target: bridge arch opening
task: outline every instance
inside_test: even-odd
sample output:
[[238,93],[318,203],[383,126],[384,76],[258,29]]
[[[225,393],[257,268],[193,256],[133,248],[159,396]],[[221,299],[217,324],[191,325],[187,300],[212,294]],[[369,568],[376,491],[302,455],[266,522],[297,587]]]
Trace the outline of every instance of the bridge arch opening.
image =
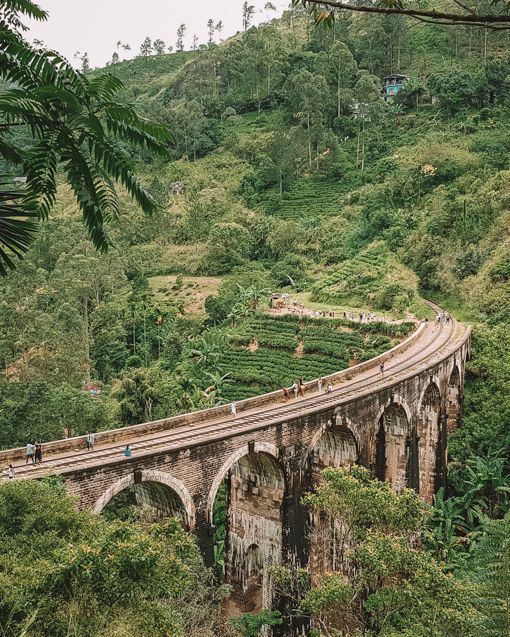
[[426,501],[432,501],[435,490],[437,461],[440,442],[441,396],[438,385],[434,382],[430,382],[424,392],[420,403],[417,428],[418,447],[419,487],[419,493]]
[[461,380],[460,372],[458,366],[455,364],[453,368],[448,381],[446,406],[447,414],[447,426],[448,430],[459,428],[461,417],[462,403]]
[[147,521],[155,521],[170,517],[175,517],[181,520],[187,528],[193,528],[195,521],[195,513],[192,498],[182,482],[164,472],[148,470],[136,472],[122,478],[107,489],[95,505],[93,511],[112,518],[132,519],[137,518]]
[[410,465],[409,461],[411,445],[412,447],[409,411],[405,409],[403,405],[397,402],[393,402],[385,407],[379,419],[376,440],[376,451],[375,474],[379,480],[388,480],[398,492],[410,483]]
[[357,463],[359,459],[358,445],[355,437],[350,428],[345,424],[332,427],[326,430],[316,442],[311,452],[312,473],[316,475],[325,468],[330,467],[334,468],[347,467]]
[[247,446],[232,456],[218,476],[219,482],[213,496],[212,517],[215,528],[215,559],[218,574],[232,586],[232,594],[225,602],[225,612],[228,617],[235,617],[247,612],[257,612],[266,607],[270,607],[272,595],[268,572],[269,566],[281,563],[282,555],[282,508],[285,489],[284,473],[276,457],[277,449],[260,450],[264,446],[256,444],[252,447]]
[[[308,513],[309,563],[309,568],[313,574],[321,574],[334,571],[342,571],[345,563],[344,554],[348,547],[347,529],[340,519],[327,514],[313,511]],[[322,433],[319,438],[315,440],[309,454],[310,468],[310,479],[312,488],[320,483],[322,470],[329,468],[336,468],[349,467],[359,462],[359,454],[357,441],[346,420],[341,424],[331,426]]]

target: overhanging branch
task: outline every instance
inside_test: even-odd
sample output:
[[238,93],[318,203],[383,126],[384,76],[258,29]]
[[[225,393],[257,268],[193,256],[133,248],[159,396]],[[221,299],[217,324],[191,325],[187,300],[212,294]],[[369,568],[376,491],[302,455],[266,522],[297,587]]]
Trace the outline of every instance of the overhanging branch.
[[[473,9],[466,7],[466,13],[454,13],[432,10],[416,9],[404,6],[397,6],[389,7],[378,5],[363,5],[334,0],[301,0],[304,7],[312,6],[329,10],[341,10],[373,14],[392,15],[404,15],[415,18],[428,20],[436,24],[449,25],[458,25],[481,27],[497,30],[503,30],[510,29],[510,14],[476,14]],[[463,6],[458,2],[458,6]]]

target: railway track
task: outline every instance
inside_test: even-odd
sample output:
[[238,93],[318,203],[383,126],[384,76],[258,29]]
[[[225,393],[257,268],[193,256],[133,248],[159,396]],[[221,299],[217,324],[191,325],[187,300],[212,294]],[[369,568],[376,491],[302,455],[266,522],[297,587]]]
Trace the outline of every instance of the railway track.
[[[421,337],[407,349],[397,354],[386,363],[383,376],[377,363],[351,380],[344,381],[329,394],[318,393],[276,404],[271,404],[239,413],[236,417],[218,417],[195,424],[189,424],[167,430],[129,437],[129,429],[126,429],[126,437],[122,441],[99,446],[93,451],[73,451],[49,456],[42,464],[36,466],[20,464],[15,465],[16,477],[27,479],[38,478],[48,474],[63,474],[123,461],[122,450],[128,442],[132,446],[133,456],[137,459],[163,452],[185,449],[223,439],[242,433],[250,432],[343,404],[399,383],[403,380],[437,364],[462,344],[468,333],[465,327],[451,319],[449,323],[428,322]],[[438,312],[438,307],[430,304]]]

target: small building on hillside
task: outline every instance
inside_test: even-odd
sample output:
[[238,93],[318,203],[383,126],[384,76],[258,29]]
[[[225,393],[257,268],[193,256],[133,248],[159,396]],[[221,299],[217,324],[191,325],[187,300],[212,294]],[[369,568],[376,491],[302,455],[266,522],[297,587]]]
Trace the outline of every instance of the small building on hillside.
[[401,74],[393,74],[383,78],[384,84],[384,97],[386,100],[391,99],[398,93],[409,79],[409,76]]

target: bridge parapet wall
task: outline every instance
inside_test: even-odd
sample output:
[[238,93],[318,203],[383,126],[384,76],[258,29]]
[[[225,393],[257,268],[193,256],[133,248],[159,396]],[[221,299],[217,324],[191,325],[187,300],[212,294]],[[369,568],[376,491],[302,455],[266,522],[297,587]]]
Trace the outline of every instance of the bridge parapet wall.
[[[96,445],[115,444],[147,434],[156,433],[184,426],[198,425],[208,420],[224,418],[230,416],[230,405],[224,405],[219,407],[193,412],[168,418],[101,432],[95,432],[95,439]],[[334,384],[340,382],[348,377],[353,378],[370,368],[387,361],[411,347],[422,335],[425,326],[422,322],[409,336],[389,350],[376,357],[322,378],[325,384],[330,382]],[[86,435],[44,443],[44,456],[86,449]],[[237,402],[237,409],[238,413],[255,410],[268,405],[281,402],[282,392],[279,390]],[[23,461],[25,457],[25,447],[0,451],[0,464]],[[305,383],[304,389],[305,395],[317,391],[318,379]]]

